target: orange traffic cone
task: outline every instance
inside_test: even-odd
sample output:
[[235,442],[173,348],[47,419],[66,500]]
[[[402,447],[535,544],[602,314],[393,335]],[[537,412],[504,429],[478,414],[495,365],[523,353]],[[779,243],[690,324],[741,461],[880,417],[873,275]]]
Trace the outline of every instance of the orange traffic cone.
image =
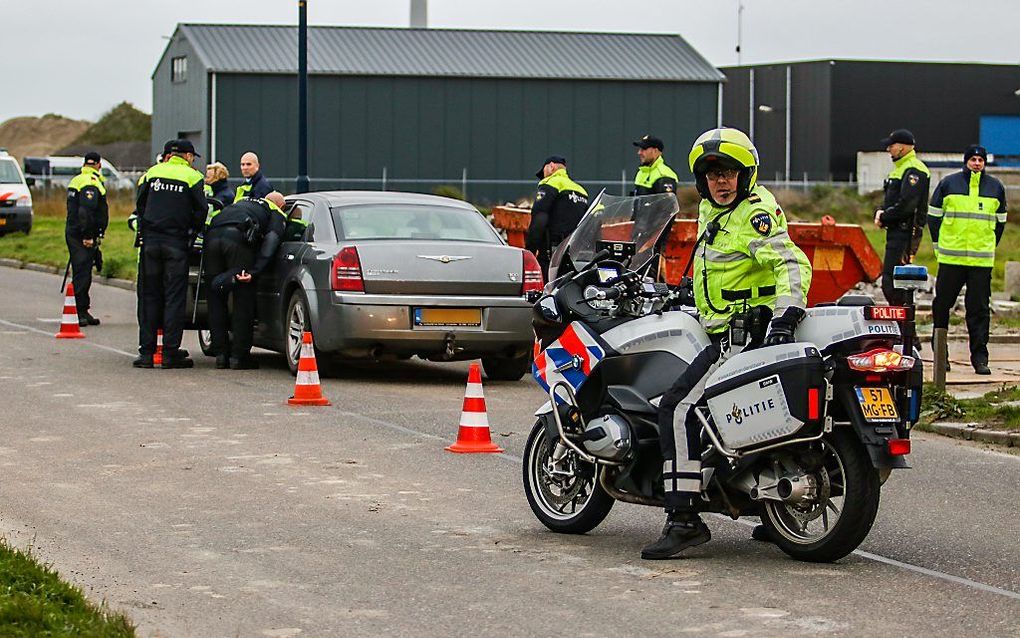
[[459,453],[500,453],[504,451],[491,441],[481,378],[481,370],[478,362],[472,362],[470,366],[460,422],[457,442],[445,448],[448,451]]
[[85,334],[81,331],[78,322],[78,318],[74,296],[73,284],[69,282],[66,287],[64,304],[59,332],[55,336],[59,339],[77,339],[84,338]]
[[163,329],[157,329],[157,343],[156,350],[153,356],[153,366],[162,366],[163,362]]
[[304,330],[294,393],[287,401],[288,405],[327,406],[331,403],[322,395],[312,339],[312,333]]

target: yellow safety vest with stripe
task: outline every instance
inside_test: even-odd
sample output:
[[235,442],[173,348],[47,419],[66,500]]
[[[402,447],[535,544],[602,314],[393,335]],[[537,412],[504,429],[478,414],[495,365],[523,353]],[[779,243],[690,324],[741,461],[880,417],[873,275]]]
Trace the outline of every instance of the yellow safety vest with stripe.
[[720,227],[710,242],[707,237],[697,247],[694,264],[694,293],[702,325],[710,335],[727,329],[733,316],[751,307],[765,305],[780,313],[790,306],[805,308],[812,275],[810,263],[804,253],[793,243],[786,230],[785,216],[772,194],[762,186],[756,185],[748,196],[731,210],[715,206],[706,198],[699,206],[699,237],[714,220]]
[[[641,195],[650,194],[658,192],[674,192],[676,183],[679,181],[677,174],[665,163],[661,154],[652,164],[645,166],[643,165],[639,167],[634,181],[635,187],[635,195]],[[661,190],[655,191],[655,185],[661,178],[667,178],[667,183]]]
[[106,190],[103,176],[100,171],[90,166],[83,166],[80,173],[71,179],[68,186],[68,190],[78,192],[87,187],[91,186],[96,188],[101,196],[106,196]]
[[1006,206],[1005,189],[1000,181],[984,172],[965,170],[950,175],[941,180],[931,197],[928,214],[937,223],[929,225],[938,233],[933,238],[938,263],[965,266],[994,267],[996,240],[995,228],[997,223],[1006,223]]

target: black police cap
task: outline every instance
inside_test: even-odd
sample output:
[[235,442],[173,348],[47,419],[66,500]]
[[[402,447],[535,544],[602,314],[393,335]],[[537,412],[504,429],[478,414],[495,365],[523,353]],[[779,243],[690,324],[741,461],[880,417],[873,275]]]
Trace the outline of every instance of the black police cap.
[[192,141],[187,139],[178,139],[167,143],[167,144],[164,148],[164,156],[168,153],[180,153],[178,154],[191,153],[197,157],[200,156],[196,151]]
[[881,147],[887,147],[895,143],[900,143],[913,146],[915,143],[914,135],[909,130],[903,129],[897,129],[893,131],[886,137],[881,140]]
[[555,155],[551,155],[544,160],[540,169],[537,171],[535,176],[538,178],[544,178],[544,167],[551,162],[566,165],[567,161],[563,156]]
[[90,151],[84,154],[84,164],[95,164],[97,165],[101,163],[101,157],[99,153],[94,151]]
[[660,151],[664,151],[664,144],[660,139],[650,135],[645,135],[639,139],[633,142],[633,145],[642,149],[655,148]]

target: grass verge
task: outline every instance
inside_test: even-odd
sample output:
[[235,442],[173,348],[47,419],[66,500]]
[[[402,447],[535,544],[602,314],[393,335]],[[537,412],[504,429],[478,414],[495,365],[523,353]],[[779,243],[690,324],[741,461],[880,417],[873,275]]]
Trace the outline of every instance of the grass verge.
[[987,393],[980,398],[970,399],[958,399],[946,392],[940,391],[932,384],[924,384],[921,421],[919,423],[922,429],[936,421],[958,421],[973,422],[990,429],[1020,430],[1020,386],[1008,386],[1004,384],[996,390]]
[[33,638],[38,636],[115,638],[135,636],[134,626],[124,615],[111,611],[103,605],[98,607],[87,601],[79,589],[61,580],[54,569],[38,564],[30,554],[10,546],[0,539],[0,634],[6,638]]
[[[66,206],[62,191],[35,196],[33,201],[34,215],[32,232],[28,235],[17,233],[0,237],[0,257],[55,266],[64,268],[69,258],[64,236]],[[134,279],[136,271],[136,253],[133,247],[134,232],[127,228],[126,220],[134,206],[130,195],[111,192],[108,200],[110,208],[110,221],[102,246],[104,265],[102,275],[122,279]]]

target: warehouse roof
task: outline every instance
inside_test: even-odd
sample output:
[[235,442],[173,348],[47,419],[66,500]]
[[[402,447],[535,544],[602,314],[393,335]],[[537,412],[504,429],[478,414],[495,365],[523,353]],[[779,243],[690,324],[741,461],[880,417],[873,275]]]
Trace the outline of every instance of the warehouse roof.
[[[550,79],[581,79],[712,82],[725,81],[725,77],[679,35],[519,31],[341,27],[309,27],[308,73],[336,75],[419,76]],[[297,26],[180,24],[177,31],[191,43],[204,65],[213,72],[290,74],[297,72]]]

